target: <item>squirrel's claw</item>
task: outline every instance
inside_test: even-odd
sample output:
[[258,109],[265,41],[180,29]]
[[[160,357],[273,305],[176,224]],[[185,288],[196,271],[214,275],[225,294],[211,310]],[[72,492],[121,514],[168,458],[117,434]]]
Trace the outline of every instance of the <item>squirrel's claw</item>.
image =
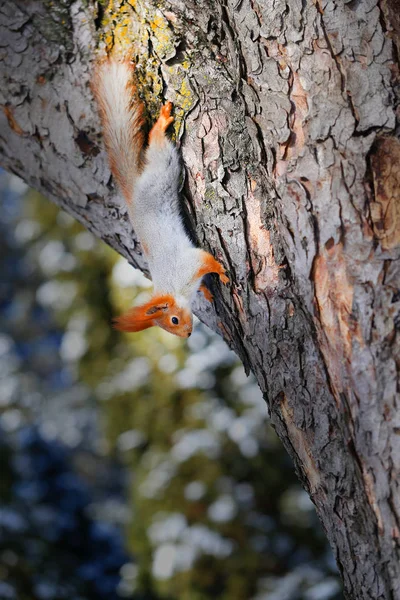
[[220,281],[224,284],[226,285],[231,282],[230,281],[226,274],[225,275],[225,270],[224,272],[219,274]]
[[160,116],[167,118],[170,117],[171,112],[173,107],[173,105],[171,101],[167,101],[162,107],[160,111]]
[[171,123],[173,123],[175,117],[171,116],[171,113],[173,106],[172,102],[168,101],[165,105],[163,105],[160,111],[160,113],[159,118],[157,122],[162,130],[165,132],[168,128]]
[[156,122],[150,132],[149,137],[149,145],[154,143],[160,146],[164,144],[166,139],[165,133],[169,126],[174,120],[174,117],[171,116],[171,111],[173,106],[172,102],[168,102],[160,109],[160,114]]

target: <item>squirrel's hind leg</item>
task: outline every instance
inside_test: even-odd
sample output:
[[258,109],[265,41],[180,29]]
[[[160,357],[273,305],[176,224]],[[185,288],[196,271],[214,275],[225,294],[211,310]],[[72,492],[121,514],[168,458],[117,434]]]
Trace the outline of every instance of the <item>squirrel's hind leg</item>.
[[225,269],[222,264],[217,261],[211,254],[205,251],[201,251],[202,257],[202,264],[196,274],[196,278],[200,278],[209,273],[217,273],[221,282],[224,284],[229,284],[229,278],[227,277]]
[[155,144],[159,146],[163,145],[167,139],[165,135],[166,131],[171,123],[174,121],[174,117],[171,116],[171,111],[173,106],[171,102],[167,102],[161,109],[160,114],[158,119],[151,130],[149,136],[149,145]]

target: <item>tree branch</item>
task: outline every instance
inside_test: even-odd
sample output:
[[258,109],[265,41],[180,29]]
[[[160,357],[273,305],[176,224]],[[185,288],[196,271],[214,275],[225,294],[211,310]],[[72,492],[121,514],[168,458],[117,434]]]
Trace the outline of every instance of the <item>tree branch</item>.
[[231,289],[214,289],[216,310],[198,304],[201,319],[220,332],[256,376],[270,409],[271,419],[319,513],[341,569],[347,597],[361,599],[400,598],[400,504],[399,500],[400,430],[397,413],[398,391],[400,299],[399,289],[400,143],[396,136],[395,87],[398,68],[396,12],[389,0],[380,5],[374,0],[316,2],[231,0],[171,1],[158,8],[149,0],[119,3],[115,10],[91,3],[65,0],[55,7],[43,0],[4,3],[0,9],[2,44],[0,147],[1,163],[56,202],[138,267],[145,270],[142,254],[110,178],[89,82],[95,45],[118,43],[134,50],[141,91],[151,117],[165,96],[176,104],[176,129],[186,169],[185,194],[187,207],[200,245],[210,250],[230,269]]

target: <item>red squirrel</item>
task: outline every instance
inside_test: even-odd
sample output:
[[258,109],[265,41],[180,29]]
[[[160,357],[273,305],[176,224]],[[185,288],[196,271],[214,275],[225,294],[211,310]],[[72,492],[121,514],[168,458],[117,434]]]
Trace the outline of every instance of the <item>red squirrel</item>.
[[179,155],[175,146],[165,134],[173,119],[171,115],[172,103],[168,101],[161,109],[159,117],[149,134],[148,145],[144,148],[143,121],[143,106],[138,97],[132,80],[133,66],[129,60],[111,56],[97,63],[92,87],[98,104],[103,130],[105,144],[112,173],[127,204],[129,217],[138,237],[147,260],[154,287],[152,298],[146,303],[132,309],[115,319],[115,327],[121,331],[136,332],[155,326],[181,337],[190,337],[193,326],[191,302],[199,288],[208,300],[212,300],[211,294],[201,281],[206,273],[217,273],[224,284],[229,282],[223,266],[209,253],[194,246],[186,233],[180,213],[178,192],[181,169]]

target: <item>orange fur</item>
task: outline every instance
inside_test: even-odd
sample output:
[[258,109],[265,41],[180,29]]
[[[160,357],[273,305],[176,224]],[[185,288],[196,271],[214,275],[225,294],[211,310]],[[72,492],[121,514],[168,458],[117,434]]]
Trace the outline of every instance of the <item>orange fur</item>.
[[172,102],[168,102],[161,108],[159,117],[150,132],[149,137],[149,144],[153,144],[162,145],[165,139],[165,133],[169,126],[175,119],[171,116],[171,111],[173,106]]
[[[157,326],[179,337],[190,337],[193,325],[193,319],[190,302],[199,287],[208,301],[212,302],[212,295],[200,279],[208,273],[217,273],[221,281],[227,285],[229,280],[222,265],[209,253],[194,249],[179,218],[174,223],[174,216],[178,201],[177,190],[180,168],[178,155],[165,132],[174,120],[171,115],[172,103],[168,102],[161,108],[159,117],[150,132],[148,149],[144,150],[143,121],[143,108],[132,80],[133,66],[129,60],[111,56],[105,60],[96,62],[92,88],[98,104],[103,128],[104,140],[112,173],[128,205],[128,213],[142,246],[144,254],[150,259],[153,281],[157,290],[174,290],[175,297],[167,293],[155,295],[145,304],[133,308],[114,320],[115,329],[129,332],[136,332]],[[181,264],[188,250],[188,262],[176,274],[163,269],[164,259]],[[146,203],[155,194],[154,210],[150,211],[148,218],[154,219],[154,223],[146,223],[147,216]],[[171,246],[168,242],[168,235],[177,236],[171,259],[167,256]],[[172,214],[162,208],[163,203],[171,203]],[[134,189],[137,197],[133,198]]]
[[199,289],[203,294],[205,298],[208,302],[212,302],[213,300],[213,296],[209,289],[207,288],[205,284],[201,284]]
[[[158,326],[163,329],[171,333],[180,337],[189,337],[192,331],[192,317],[191,313],[188,309],[179,307],[172,295],[159,295],[153,297],[145,304],[131,309],[114,320],[114,327],[120,331],[131,332],[136,332],[144,330],[154,326]],[[178,325],[172,324],[172,317],[178,318]]]
[[[131,79],[121,91],[121,96],[126,97],[126,112],[129,116],[129,122],[123,127],[122,136],[119,131],[120,138],[116,145],[115,134],[117,130],[115,122],[109,119],[113,108],[109,106],[109,97],[103,88],[107,83],[106,76],[103,71],[111,63],[106,59],[98,62],[91,85],[93,92],[98,104],[103,131],[104,139],[111,171],[128,205],[132,202],[134,178],[139,175],[142,166],[142,150],[144,143],[144,136],[142,128],[144,122],[143,111],[143,106],[138,97],[136,87]],[[127,66],[132,76],[134,68],[129,59],[119,61]]]
[[200,278],[209,273],[217,273],[222,283],[226,284],[229,283],[229,279],[226,275],[225,268],[209,253],[204,251],[203,254],[202,265],[194,277]]
[[173,297],[168,295],[169,296],[157,296],[153,297],[146,303],[140,306],[131,308],[131,309],[122,315],[114,319],[114,327],[119,330],[129,332],[134,332],[141,331],[156,325],[155,320],[156,316],[161,317],[163,310],[167,309],[168,305],[173,301]]

